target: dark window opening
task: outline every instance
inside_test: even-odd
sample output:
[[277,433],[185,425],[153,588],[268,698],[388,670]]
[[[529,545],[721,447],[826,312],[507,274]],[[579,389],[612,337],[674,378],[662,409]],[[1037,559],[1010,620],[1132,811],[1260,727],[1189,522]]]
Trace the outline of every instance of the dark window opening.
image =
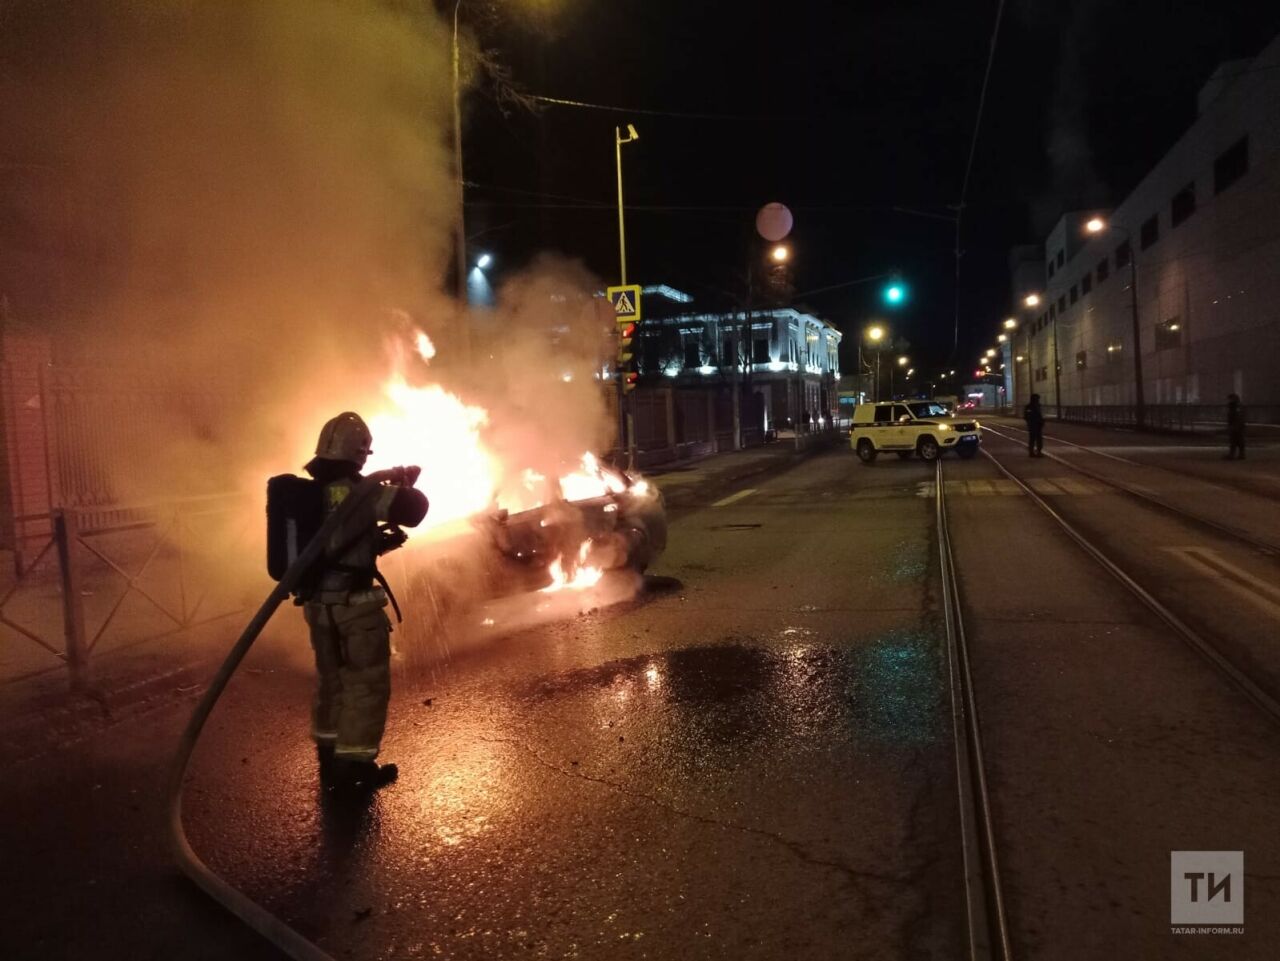
[[1241,178],[1249,170],[1248,138],[1247,134],[1217,157],[1214,166],[1214,188],[1215,194],[1220,193]]
[[1131,243],[1127,240],[1117,247],[1115,255],[1115,261],[1117,269],[1130,265],[1132,257]]
[[1057,303],[1058,313],[1060,315],[1065,313],[1067,305],[1066,300],[1066,294],[1060,296]]
[[1098,265],[1096,269],[1097,279],[1099,283],[1104,282],[1109,276],[1110,263],[1108,258],[1104,258]]
[[1065,258],[1064,250],[1059,250],[1056,256],[1056,264],[1058,268],[1062,268],[1064,266]]
[[1047,268],[1047,275],[1050,279],[1054,276],[1055,268],[1053,260],[1049,260]]
[[879,405],[875,408],[874,415],[874,422],[880,424],[887,424],[892,422],[892,412],[893,408],[889,405]]
[[1144,250],[1148,248],[1158,241],[1159,235],[1159,226],[1158,215],[1153,215],[1141,225],[1140,232],[1140,248]]
[[1171,203],[1171,226],[1175,227],[1190,217],[1196,211],[1196,203],[1195,186],[1193,181],[1173,196]]
[[1069,291],[1069,300],[1071,304],[1075,304],[1078,300],[1078,286],[1073,284]]
[[1092,274],[1086,273],[1081,280],[1081,293],[1082,295],[1090,293],[1092,288],[1093,282]]
[[764,364],[770,362],[770,343],[768,338],[756,338],[753,344],[753,363],[758,364]]
[[1075,364],[1077,370],[1085,370],[1087,367],[1087,351],[1083,350],[1076,353]]
[[1056,307],[1051,304],[1049,308],[1048,314],[1050,321],[1054,320],[1056,317]]

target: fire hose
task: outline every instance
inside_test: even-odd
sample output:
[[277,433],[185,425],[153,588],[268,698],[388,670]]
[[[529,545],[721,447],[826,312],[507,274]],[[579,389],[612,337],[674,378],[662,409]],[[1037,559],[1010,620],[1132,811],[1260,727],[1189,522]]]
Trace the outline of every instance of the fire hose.
[[301,552],[253,616],[231,649],[197,705],[181,738],[170,769],[167,799],[168,834],[173,854],[180,869],[209,896],[296,961],[333,961],[330,955],[212,871],[192,849],[185,833],[181,815],[183,786],[190,759],[207,719],[246,654],[277,609],[296,588],[303,576],[320,559],[331,536],[347,518],[370,499],[384,482],[404,481],[405,468],[394,468],[368,475],[353,490],[338,508],[328,516],[308,545]]

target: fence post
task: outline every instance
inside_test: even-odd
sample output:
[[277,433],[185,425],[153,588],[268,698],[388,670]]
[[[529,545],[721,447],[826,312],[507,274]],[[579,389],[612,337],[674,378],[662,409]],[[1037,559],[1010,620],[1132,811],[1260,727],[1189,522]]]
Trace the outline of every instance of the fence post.
[[63,601],[63,616],[65,640],[65,654],[69,669],[72,689],[80,688],[86,680],[88,653],[85,640],[85,617],[81,581],[81,572],[78,545],[78,519],[74,510],[58,508],[53,511],[54,535],[58,553]]

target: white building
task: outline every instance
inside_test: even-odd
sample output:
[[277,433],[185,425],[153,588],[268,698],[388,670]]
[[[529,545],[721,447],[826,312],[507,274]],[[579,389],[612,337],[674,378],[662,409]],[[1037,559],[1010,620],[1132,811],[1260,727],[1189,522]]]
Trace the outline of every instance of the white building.
[[[1013,339],[1010,359],[1018,358],[1014,381],[1019,404],[1034,390],[1048,408],[1134,404],[1135,376],[1131,273],[1136,274],[1142,375],[1146,405],[1223,404],[1228,392],[1238,393],[1253,409],[1280,404],[1280,116],[1280,40],[1276,38],[1255,59],[1223,63],[1200,91],[1197,121],[1116,209],[1064,214],[1044,243],[1044,275],[1038,291],[1013,283],[1016,305],[1032,292],[1042,295],[1038,308],[1020,313],[1022,324]],[[1084,224],[1097,215],[1109,226],[1091,236]]]
[[840,331],[820,317],[788,307],[729,312],[685,312],[693,298],[667,287],[653,287],[645,290],[646,317],[640,325],[634,347],[642,386],[731,390],[736,380],[744,394],[744,429],[787,430],[808,413],[811,423],[828,423],[837,408],[836,383],[840,377],[839,358]]

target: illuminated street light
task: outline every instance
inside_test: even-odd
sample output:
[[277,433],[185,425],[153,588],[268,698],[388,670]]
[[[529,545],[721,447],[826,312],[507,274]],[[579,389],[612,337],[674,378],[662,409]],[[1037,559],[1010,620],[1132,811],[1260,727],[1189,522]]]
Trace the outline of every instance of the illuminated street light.
[[914,368],[909,368],[906,373],[907,377],[913,376],[915,372]]
[[905,300],[906,294],[906,289],[901,283],[892,283],[884,289],[884,298],[886,302],[892,305],[899,305]]
[[868,339],[874,342],[880,341],[885,335],[885,329],[877,325],[871,327],[865,332]]
[[1009,338],[1004,334],[1002,333],[997,336],[997,340],[1000,344],[1006,342]]
[[992,348],[986,351],[983,358],[988,358],[993,357],[996,353],[996,349]]
[[909,363],[909,359],[906,355],[898,357],[897,362],[899,366],[905,366]]
[[1025,359],[1023,355],[1018,355],[1014,358],[1017,362],[1021,362]]
[[789,258],[789,249],[786,245],[780,244],[772,248],[770,255],[773,261],[777,263],[785,263]]
[[1096,234],[1106,229],[1106,222],[1099,217],[1095,217],[1086,222],[1085,227],[1087,232]]
[[[1137,281],[1137,258],[1131,250],[1128,257],[1130,284],[1130,305],[1131,320],[1134,342],[1140,348],[1134,350],[1134,417],[1136,426],[1140,431],[1145,423],[1145,404],[1144,381],[1142,365],[1141,335]],[[1086,233],[1099,234],[1106,231],[1119,233],[1124,239],[1127,246],[1132,240],[1129,230],[1122,226],[1107,223],[1102,217],[1093,217],[1085,223]],[[1059,416],[1061,416],[1061,401],[1059,397]],[[1059,369],[1055,364],[1055,378]],[[1057,393],[1057,383],[1055,379],[1055,393]]]
[[1033,293],[1027,295],[1024,299],[1024,304],[1028,307],[1035,307],[1039,305],[1041,301],[1040,295]]
[[493,260],[492,256],[488,253],[483,253],[477,260],[476,267],[482,270],[487,269],[492,264]]
[[1003,323],[1004,328],[1007,330],[1011,330],[1017,328],[1017,320],[1011,317],[1006,319]]

